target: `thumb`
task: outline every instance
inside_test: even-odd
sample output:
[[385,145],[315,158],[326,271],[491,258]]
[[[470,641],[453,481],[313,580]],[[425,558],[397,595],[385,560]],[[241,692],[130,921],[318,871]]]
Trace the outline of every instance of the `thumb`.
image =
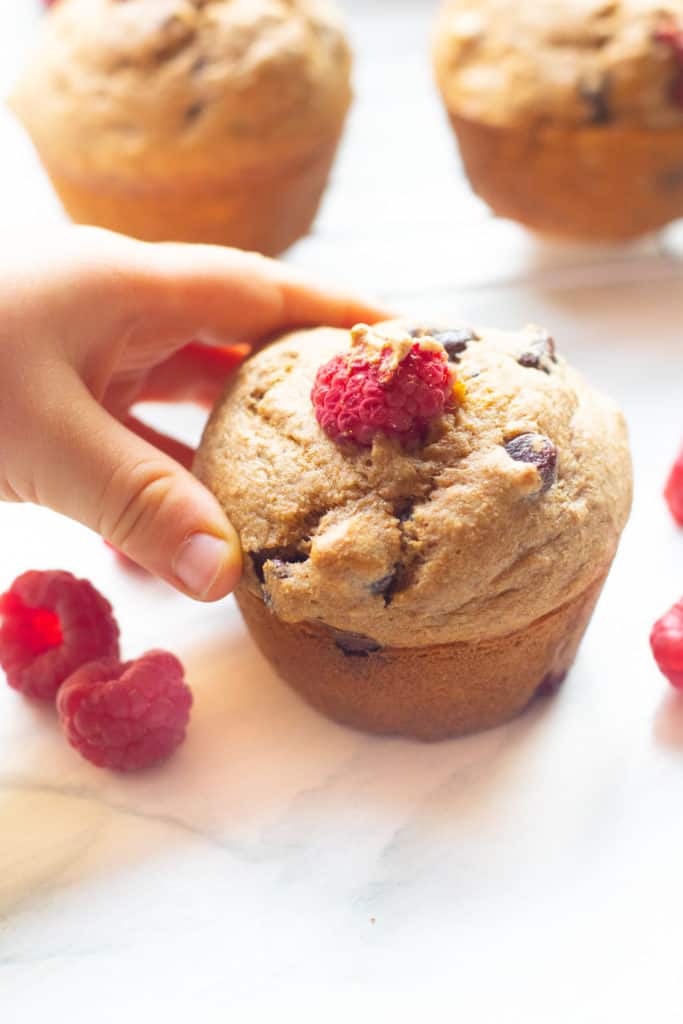
[[33,460],[33,481],[31,491],[41,503],[84,523],[141,565],[193,598],[213,602],[231,592],[241,573],[241,556],[238,536],[214,497],[195,477],[174,460],[126,428],[97,404],[88,391],[77,382],[70,397],[63,395],[54,416],[45,410],[51,420],[40,433],[41,450]]

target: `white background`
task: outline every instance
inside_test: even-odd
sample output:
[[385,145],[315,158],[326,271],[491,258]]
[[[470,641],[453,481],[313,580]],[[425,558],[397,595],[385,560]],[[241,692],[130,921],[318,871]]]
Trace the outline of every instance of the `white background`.
[[[502,1022],[680,1021],[683,906],[683,703],[670,696],[649,655],[648,633],[653,620],[683,593],[683,533],[673,527],[660,492],[682,431],[681,269],[660,238],[619,249],[541,244],[516,226],[493,219],[468,189],[431,82],[427,53],[432,3],[355,0],[347,4],[357,55],[357,101],[334,179],[314,234],[288,256],[299,265],[382,297],[405,311],[512,327],[531,321],[548,325],[565,355],[623,403],[631,427],[636,467],[636,505],[618,560],[570,681],[560,695],[506,728],[461,741],[429,746],[357,735],[319,718],[278,682],[246,637],[230,599],[210,609],[190,603],[159,583],[121,571],[96,536],[47,512],[26,507],[0,507],[0,585],[29,567],[61,567],[88,576],[114,601],[128,657],[155,645],[174,649],[185,661],[197,701],[187,744],[167,766],[143,776],[123,779],[95,770],[66,747],[50,712],[33,707],[6,688],[0,689],[0,1017],[8,1022],[185,1020],[328,1019]],[[43,225],[61,216],[27,141],[7,114],[0,115],[0,226],[23,224],[39,248]],[[0,69],[8,84],[37,14],[29,0],[0,0]],[[162,415],[181,434],[196,437],[202,423],[188,409]]]

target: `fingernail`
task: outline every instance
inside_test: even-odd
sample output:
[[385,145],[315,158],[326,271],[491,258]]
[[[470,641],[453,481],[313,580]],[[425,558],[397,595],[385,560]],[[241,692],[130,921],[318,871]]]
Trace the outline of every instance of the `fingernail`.
[[174,574],[188,591],[197,597],[202,598],[209,592],[228,562],[230,551],[228,544],[222,539],[209,534],[197,533],[189,537],[180,547],[173,564]]

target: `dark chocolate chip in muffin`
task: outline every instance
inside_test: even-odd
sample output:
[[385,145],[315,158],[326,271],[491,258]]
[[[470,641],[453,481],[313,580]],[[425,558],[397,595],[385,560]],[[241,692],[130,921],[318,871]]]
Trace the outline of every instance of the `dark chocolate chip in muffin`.
[[413,515],[415,505],[415,501],[412,499],[406,499],[399,502],[396,507],[394,514],[400,523],[404,523],[410,520]]
[[308,560],[308,555],[300,551],[295,547],[277,547],[249,552],[256,577],[261,584],[265,584],[265,577],[264,568],[267,563],[274,563],[274,570],[278,579],[285,579],[289,574],[289,564],[300,564]]
[[395,579],[396,573],[396,567],[390,573],[371,583],[369,587],[370,591],[373,595],[387,595]]
[[579,82],[578,88],[580,97],[586,107],[590,123],[596,125],[604,125],[610,122],[611,116],[609,99],[610,83],[609,76],[602,72],[597,71],[583,77]]
[[410,336],[414,338],[430,337],[442,344],[447,353],[450,362],[459,362],[459,357],[465,350],[469,342],[480,339],[474,330],[468,327],[452,329],[441,329],[433,327],[416,327],[409,332]]
[[383,595],[385,607],[389,606],[393,600],[394,595],[400,590],[405,576],[403,563],[397,562],[391,573],[370,584],[370,592],[375,595]]
[[371,638],[361,634],[352,633],[334,630],[333,632],[335,645],[346,657],[367,657],[371,654],[381,650],[381,645]]
[[519,364],[524,367],[537,369],[548,374],[552,371],[552,365],[557,363],[555,343],[551,335],[544,328],[534,328],[530,335],[528,344],[518,359]]
[[456,329],[436,332],[432,335],[434,340],[442,344],[447,353],[449,361],[456,363],[460,361],[459,357],[466,349],[469,343],[479,339],[474,331],[469,328]]
[[544,493],[551,488],[557,478],[557,461],[558,455],[556,447],[548,438],[538,434],[528,433],[513,438],[505,444],[505,450],[513,460],[534,465],[539,474],[542,485],[539,493]]
[[203,113],[204,105],[199,101],[192,104],[185,110],[184,119],[188,125],[193,123]]

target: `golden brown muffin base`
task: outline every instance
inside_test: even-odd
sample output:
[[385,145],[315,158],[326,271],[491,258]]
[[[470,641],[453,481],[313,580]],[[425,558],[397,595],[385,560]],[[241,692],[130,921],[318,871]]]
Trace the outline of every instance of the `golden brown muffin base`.
[[539,232],[588,240],[625,240],[657,229],[683,215],[683,129],[661,131],[614,127],[568,127],[546,126],[534,130],[522,127],[502,129],[450,115],[471,185],[498,215],[514,219]]
[[281,168],[273,167],[266,173],[208,182],[156,184],[129,183],[122,179],[76,179],[45,161],[47,171],[66,211],[76,223],[95,225],[148,241],[173,241],[225,245],[276,256],[308,232],[319,208],[338,144],[336,139],[317,150],[315,155],[296,164]]
[[286,624],[274,616],[262,601],[241,585],[236,592],[237,603],[258,647],[289,685],[314,707],[336,721],[370,733],[401,735],[429,742],[482,730],[504,723],[522,711],[539,692],[550,692],[559,685],[571,666],[607,576],[605,572],[577,598],[516,633],[490,640],[410,648],[385,648],[366,654],[346,654],[337,644],[350,636],[313,623]]

